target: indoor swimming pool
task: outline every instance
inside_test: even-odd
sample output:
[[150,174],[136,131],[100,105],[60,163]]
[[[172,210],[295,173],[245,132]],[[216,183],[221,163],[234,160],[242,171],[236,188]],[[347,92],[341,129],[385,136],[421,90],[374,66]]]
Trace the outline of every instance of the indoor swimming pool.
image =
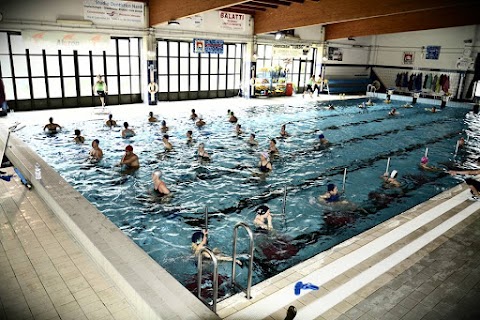
[[[191,249],[191,235],[205,227],[204,216],[206,206],[209,213],[209,247],[216,247],[226,254],[231,254],[234,224],[243,221],[253,227],[256,207],[263,204],[269,206],[273,214],[273,232],[255,232],[255,252],[253,284],[260,282],[388,219],[459,183],[444,171],[426,171],[419,169],[420,160],[428,148],[429,164],[444,169],[471,158],[461,150],[455,155],[456,141],[468,131],[476,126],[467,116],[468,108],[446,108],[437,113],[425,111],[432,106],[418,104],[411,108],[402,108],[402,103],[385,104],[380,101],[366,109],[357,107],[365,100],[334,101],[335,110],[327,110],[327,105],[305,99],[300,105],[282,104],[233,110],[238,117],[244,133],[237,136],[234,124],[228,123],[227,106],[202,116],[208,125],[198,129],[187,113],[162,115],[161,110],[156,114],[160,120],[166,119],[173,150],[165,152],[159,123],[147,123],[147,115],[141,114],[128,119],[116,119],[118,124],[128,121],[138,135],[127,139],[121,138],[120,127],[111,129],[103,125],[107,119],[61,123],[64,128],[58,135],[48,136],[42,132],[43,126],[19,131],[19,136],[81,193],[165,269],[191,290],[196,286],[195,280],[197,269]],[[139,157],[141,166],[133,175],[123,175],[117,165],[129,143]],[[270,138],[276,139],[279,155],[272,158],[273,171],[265,174],[257,168],[260,152],[267,151]],[[334,183],[342,191],[345,167],[347,171],[342,198],[346,203],[325,204],[319,203],[318,196],[327,192],[327,184]],[[154,193],[150,174],[159,169],[172,195],[161,197]],[[87,160],[92,139],[99,139],[105,157],[95,164]],[[381,177],[385,171],[389,157],[389,171],[398,170],[399,188],[386,188]],[[198,143],[203,143],[212,160],[207,162],[196,158]],[[80,129],[87,140],[83,146],[73,143],[74,129]],[[230,278],[231,263],[220,263],[219,272],[224,280]],[[247,252],[248,242],[245,233],[240,231],[238,252]],[[251,146],[247,143],[250,133],[255,133],[260,146]],[[289,138],[279,138],[280,126],[285,123]],[[193,130],[194,144],[186,144],[187,130]],[[331,144],[321,147],[317,144],[321,133]],[[237,268],[241,281],[245,281],[248,268]],[[282,216],[284,187],[288,190],[284,216]],[[400,113],[395,116],[387,115],[393,106]],[[469,149],[477,139],[471,131]]]

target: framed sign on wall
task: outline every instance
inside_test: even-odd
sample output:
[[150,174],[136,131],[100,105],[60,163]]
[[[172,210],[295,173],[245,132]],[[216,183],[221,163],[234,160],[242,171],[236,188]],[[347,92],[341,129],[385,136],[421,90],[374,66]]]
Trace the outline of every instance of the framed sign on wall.
[[426,59],[438,60],[439,58],[439,57],[441,46],[427,46],[426,49]]
[[410,65],[414,63],[414,52],[404,52],[403,55],[403,64],[408,65]]

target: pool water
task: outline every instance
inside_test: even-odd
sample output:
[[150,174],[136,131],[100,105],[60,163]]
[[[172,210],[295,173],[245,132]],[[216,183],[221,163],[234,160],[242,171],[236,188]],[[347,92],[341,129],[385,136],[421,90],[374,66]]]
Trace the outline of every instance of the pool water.
[[[55,136],[46,136],[41,129],[19,132],[20,136],[73,186],[164,268],[188,288],[193,289],[197,268],[191,250],[191,234],[204,228],[204,213],[207,206],[209,214],[209,246],[218,248],[227,255],[232,253],[233,225],[242,221],[253,227],[254,211],[262,203],[272,208],[274,232],[255,234],[254,284],[264,280],[410,208],[459,183],[443,171],[427,172],[420,170],[418,165],[427,147],[430,164],[443,168],[454,165],[462,155],[454,155],[456,142],[464,130],[473,124],[464,121],[467,108],[447,108],[436,114],[424,111],[427,105],[416,104],[414,108],[402,108],[400,102],[388,105],[378,102],[364,111],[356,106],[364,100],[335,101],[336,110],[326,110],[326,104],[306,100],[299,105],[275,104],[234,110],[245,133],[237,136],[227,116],[228,106],[203,115],[207,125],[199,130],[187,114],[165,116],[174,150],[165,153],[161,139],[160,123],[148,124],[144,115],[127,119],[137,133],[136,137],[121,139],[120,128],[109,129],[103,125],[106,119],[74,122],[63,125],[67,128]],[[341,191],[344,167],[347,171],[343,200],[349,200],[347,204],[323,205],[316,198],[326,192],[327,183],[335,183]],[[117,165],[129,143],[140,158],[141,168],[132,175],[123,175]],[[268,149],[268,141],[276,137],[279,156],[272,159],[273,171],[265,175],[258,171],[259,153]],[[172,194],[162,198],[154,194],[150,174],[159,169]],[[390,170],[398,170],[401,188],[384,188],[381,179],[390,156]],[[98,163],[91,163],[88,158],[91,140],[99,138],[105,157]],[[201,141],[212,157],[211,162],[196,159],[197,146]],[[245,231],[239,230],[238,252],[247,252],[248,242]],[[88,141],[84,146],[73,143],[73,130],[79,128]],[[332,143],[326,148],[315,148],[320,131]],[[225,279],[230,277],[231,263],[220,263],[219,271]],[[251,147],[246,143],[251,132],[256,132],[259,147]],[[291,136],[284,139],[277,138],[283,122]],[[195,142],[192,146],[186,145],[186,130],[192,130]],[[237,268],[239,281],[245,281],[248,268]],[[287,189],[286,214],[281,217],[285,185]],[[400,114],[392,117],[387,114],[395,106]]]

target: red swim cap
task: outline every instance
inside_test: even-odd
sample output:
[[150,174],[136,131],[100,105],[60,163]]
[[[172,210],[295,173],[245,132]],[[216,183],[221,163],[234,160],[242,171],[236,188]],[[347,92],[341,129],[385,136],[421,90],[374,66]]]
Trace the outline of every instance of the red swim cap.
[[133,147],[130,145],[129,145],[124,149],[127,151],[133,152],[131,151],[133,151]]

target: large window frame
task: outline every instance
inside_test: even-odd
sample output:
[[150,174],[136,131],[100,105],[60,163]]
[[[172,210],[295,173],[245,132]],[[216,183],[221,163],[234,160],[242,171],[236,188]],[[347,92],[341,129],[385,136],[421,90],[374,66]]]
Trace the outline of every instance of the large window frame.
[[224,43],[224,54],[193,53],[193,46],[192,42],[166,39],[157,39],[157,63],[159,91],[158,100],[181,100],[203,98],[229,97],[238,95],[242,83],[243,65],[243,57],[245,49],[245,44]]
[[[0,76],[4,82],[7,100],[11,108],[22,110],[32,110],[62,107],[89,106],[100,104],[93,89],[97,73],[104,76],[109,92],[109,104],[117,104],[141,102],[141,71],[140,58],[141,38],[133,38],[111,37],[108,50],[101,51],[93,51],[88,48],[81,48],[77,50],[35,49],[28,49],[24,47],[21,34],[17,32],[0,32],[0,62]],[[115,67],[108,67],[107,61],[111,63]],[[119,50],[119,43],[125,49]],[[98,65],[102,66],[99,71]]]
[[299,90],[303,91],[309,78],[314,75],[315,69],[315,60],[317,52],[317,48],[309,48],[308,54],[304,57],[299,58],[285,59],[277,58],[273,56],[273,45],[267,44],[256,44],[256,53],[257,57],[256,62],[256,76],[265,72],[263,68],[271,68],[276,66],[280,66],[285,69],[289,69],[286,73],[286,81],[295,84]]

